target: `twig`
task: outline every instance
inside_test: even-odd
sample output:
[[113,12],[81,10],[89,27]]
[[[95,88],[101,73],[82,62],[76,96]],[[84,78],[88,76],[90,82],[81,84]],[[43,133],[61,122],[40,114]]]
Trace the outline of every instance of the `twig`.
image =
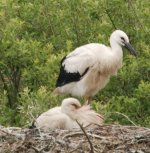
[[36,153],[42,153],[44,149],[45,149],[50,146],[50,142],[49,144],[40,149],[33,146],[30,147],[35,150]]
[[91,153],[94,153],[94,149],[93,145],[88,136],[88,135],[81,124],[76,120],[77,123],[83,132],[87,139],[90,145],[91,151]]
[[78,11],[76,7],[75,8],[73,3],[71,3],[70,7],[72,8],[70,9],[74,11],[72,11],[71,12],[71,16],[72,14],[71,18],[74,28],[74,29],[76,36],[77,43],[79,46],[80,42],[80,28],[78,26],[78,13],[76,14],[76,16],[74,12],[77,12],[78,12]]
[[[40,128],[39,129],[37,125],[36,128],[38,131],[41,138],[44,139],[44,137],[42,135]],[[36,121],[36,120],[32,114],[33,113],[29,112],[30,115],[33,119],[34,124]]]
[[105,11],[111,22],[114,28],[117,29],[117,27],[114,22],[110,14],[109,13],[109,12],[106,8]]
[[78,147],[69,152],[70,153],[72,153],[78,150],[80,148]]
[[19,139],[24,139],[23,134],[22,137],[20,133],[20,135],[11,133],[9,130],[7,133],[7,131],[0,129],[0,131],[8,135],[14,136],[15,137]]
[[43,0],[44,12],[43,10],[44,14],[48,20],[48,24],[50,24],[47,26],[50,26],[51,31],[54,36],[56,36],[56,34],[55,34],[53,25],[50,23],[52,23],[51,19],[50,12],[48,12],[48,8],[46,4],[45,5],[45,0]]
[[82,144],[85,142],[87,142],[87,140],[83,140],[79,141],[79,142],[76,147],[73,147],[75,148],[68,153],[72,153],[76,151],[81,148]]
[[132,12],[133,11],[136,18],[137,21],[138,19],[139,24],[145,33],[148,32],[144,27],[138,15],[137,14],[135,9],[132,3],[130,3],[130,7],[132,8]]
[[[68,134],[63,137],[63,139],[67,137],[78,136],[79,135],[83,135],[85,133],[78,132],[76,133]],[[95,134],[87,133],[86,132],[87,136],[90,136],[101,140],[106,138]]]
[[115,113],[123,116],[128,119],[129,123],[130,121],[134,126],[138,126],[131,120],[130,120],[128,116],[119,112],[113,112]]
[[33,146],[31,146],[32,150],[33,148],[36,153],[40,153],[42,151],[37,148]]
[[101,136],[94,134],[87,133],[87,135],[101,140],[104,139],[106,139],[106,137]]
[[65,137],[69,137],[81,135],[84,133],[78,132],[75,133],[67,134],[61,139],[67,138]]

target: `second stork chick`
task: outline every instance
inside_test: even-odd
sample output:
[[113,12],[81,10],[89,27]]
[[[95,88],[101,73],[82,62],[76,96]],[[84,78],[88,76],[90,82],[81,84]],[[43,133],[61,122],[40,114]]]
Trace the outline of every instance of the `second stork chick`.
[[71,130],[79,128],[79,126],[76,121],[77,121],[85,127],[86,126],[92,125],[95,124],[101,125],[103,122],[103,117],[99,114],[92,110],[91,109],[89,105],[83,106],[82,107],[80,103],[77,99],[73,98],[67,98],[62,101],[62,105],[59,107],[55,107],[40,115],[36,120],[34,124],[37,127],[46,130],[53,129],[51,130],[58,129],[64,129]]

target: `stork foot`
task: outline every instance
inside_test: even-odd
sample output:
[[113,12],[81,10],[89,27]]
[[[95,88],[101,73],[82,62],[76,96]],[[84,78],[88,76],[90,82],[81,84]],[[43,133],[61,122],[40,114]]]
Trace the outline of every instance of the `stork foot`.
[[83,98],[84,98],[84,105],[88,105],[88,99],[85,95]]
[[88,103],[89,102],[88,104],[91,105],[92,103],[92,99],[93,101],[92,97],[89,97]]
[[88,97],[88,99],[85,95],[84,97],[84,105],[91,105],[92,103],[92,97]]

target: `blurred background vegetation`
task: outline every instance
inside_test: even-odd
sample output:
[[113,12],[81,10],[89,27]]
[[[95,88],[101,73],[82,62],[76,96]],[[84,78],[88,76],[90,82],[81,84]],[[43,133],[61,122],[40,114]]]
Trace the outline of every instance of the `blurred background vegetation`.
[[50,108],[60,104],[64,96],[60,96],[54,97],[52,94],[59,71],[59,65],[61,58],[77,47],[81,45],[93,42],[103,43],[109,46],[109,35],[116,29],[120,29],[126,32],[129,36],[131,40],[131,44],[135,47],[138,53],[137,58],[131,56],[125,48],[124,53],[124,61],[123,68],[119,70],[118,75],[112,78],[107,87],[94,97],[93,108],[104,115],[107,123],[133,124],[150,127],[150,41],[150,0],[62,0],[0,0],[0,124],[7,126],[29,126],[34,119],[42,112]]

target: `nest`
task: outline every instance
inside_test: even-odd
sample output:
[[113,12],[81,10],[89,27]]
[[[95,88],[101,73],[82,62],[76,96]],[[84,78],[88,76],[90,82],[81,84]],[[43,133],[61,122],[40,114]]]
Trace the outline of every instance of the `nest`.
[[0,125],[0,153],[150,153],[150,129],[148,128],[133,126],[109,125],[97,126],[93,128],[84,128],[80,125],[80,129],[72,131],[64,130],[57,129],[52,131],[43,131],[39,129],[30,129],[24,128],[10,127],[6,128]]

